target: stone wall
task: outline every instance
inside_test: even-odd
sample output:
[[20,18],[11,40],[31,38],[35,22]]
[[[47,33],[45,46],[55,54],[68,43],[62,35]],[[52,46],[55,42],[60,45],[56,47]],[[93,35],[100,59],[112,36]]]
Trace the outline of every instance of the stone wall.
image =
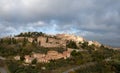
[[46,42],[47,38],[48,37],[38,37],[37,41],[41,43],[41,46],[46,47],[66,47],[66,41],[60,40],[53,38],[48,38],[48,42]]

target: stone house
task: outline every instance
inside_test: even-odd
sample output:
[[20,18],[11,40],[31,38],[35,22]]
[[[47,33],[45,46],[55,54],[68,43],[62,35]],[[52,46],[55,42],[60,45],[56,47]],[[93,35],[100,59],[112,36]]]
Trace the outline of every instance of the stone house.
[[30,55],[25,55],[25,63],[32,63],[32,62],[35,58],[28,56]]
[[100,47],[101,45],[99,42],[95,41],[88,41],[88,45],[90,45],[94,44],[96,46]]
[[48,51],[46,57],[50,60],[55,60],[59,59],[63,57],[64,56],[56,51]]
[[88,41],[88,45],[92,45],[93,43],[93,41]]
[[20,60],[20,56],[15,56],[14,59],[16,60]]

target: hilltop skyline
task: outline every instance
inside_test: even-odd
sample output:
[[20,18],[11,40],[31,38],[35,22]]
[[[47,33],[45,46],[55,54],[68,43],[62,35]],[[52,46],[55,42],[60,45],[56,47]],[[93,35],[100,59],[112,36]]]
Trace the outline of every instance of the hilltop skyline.
[[81,36],[89,40],[95,40],[100,42],[104,44],[110,45],[114,47],[120,47],[120,33],[119,29],[120,27],[120,20],[119,22],[120,16],[120,1],[118,0],[74,0],[19,0],[21,1],[15,0],[3,0],[1,1],[0,2],[0,35],[1,37],[11,35],[18,34],[22,32],[26,32],[30,31],[31,32],[36,31],[40,32],[40,31],[48,34],[67,33],[73,33],[73,34]]

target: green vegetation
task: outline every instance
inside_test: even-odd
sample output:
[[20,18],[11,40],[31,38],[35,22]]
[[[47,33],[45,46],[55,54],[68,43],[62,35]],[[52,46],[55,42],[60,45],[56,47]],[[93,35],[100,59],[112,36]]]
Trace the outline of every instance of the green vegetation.
[[83,67],[74,71],[73,73],[120,73],[120,61],[118,62],[113,61],[113,59],[110,61],[104,61],[98,62],[95,64],[91,66]]
[[48,36],[46,39],[46,43],[48,43],[49,39],[48,41]]
[[[89,51],[81,52],[78,51],[78,52],[74,50],[71,54],[72,56],[72,57],[65,60],[66,59],[52,60],[51,59],[50,63],[37,63],[35,58],[34,60],[33,60],[31,64],[27,65],[22,64],[24,59],[21,55],[21,59],[20,61],[16,61],[12,60],[8,61],[7,62],[8,67],[11,73],[56,73],[56,71],[63,68],[64,67],[68,67],[70,66],[71,68],[77,66],[90,62],[98,62],[95,65],[91,66],[90,66],[76,70],[74,73],[110,73],[114,72],[119,73],[119,66],[120,64],[115,62],[105,62],[104,60],[107,58],[112,57],[116,59],[117,57],[118,59],[118,54],[117,56],[113,55],[116,54],[116,51],[111,50],[105,48],[101,49],[97,50],[99,51],[92,51],[90,54]],[[44,67],[45,69],[45,70],[41,68]],[[39,49],[35,50],[37,51]],[[41,49],[39,50],[40,52],[41,50]]]
[[94,65],[81,67],[81,68],[76,70],[72,72],[69,73],[120,73],[120,54],[119,56],[120,52],[120,51],[114,51],[110,49],[103,47],[102,47],[97,51],[92,52],[91,58],[92,56],[93,60],[93,63],[95,60],[95,64]]
[[37,68],[38,67],[31,66],[33,65],[26,66],[22,65],[21,62],[10,60],[11,61],[7,61],[7,64],[9,69],[11,73],[38,73],[39,72]]
[[45,34],[41,32],[24,32],[26,33],[21,33],[18,35],[16,36],[19,37],[33,37],[44,36]]
[[68,41],[66,47],[76,49],[78,48],[76,44],[76,42],[72,41]]
[[32,64],[36,64],[37,63],[37,59],[34,59],[32,62]]
[[88,42],[83,42],[81,46],[83,49],[90,47],[88,46]]
[[[6,38],[0,39],[0,56],[7,58],[7,60],[5,60],[5,62],[7,66],[11,73],[58,73],[57,71],[59,70],[59,73],[62,73],[62,72],[67,70],[67,69],[82,65],[86,64],[90,62],[94,63],[94,65],[90,66],[86,66],[82,68],[78,69],[70,73],[120,73],[120,51],[115,51],[106,47],[103,46],[103,45],[100,47],[93,45],[88,46],[88,42],[87,42],[76,44],[76,42],[72,41],[68,41],[66,46],[67,48],[71,48],[75,49],[71,52],[71,57],[66,59],[52,60],[51,59],[50,63],[38,63],[36,59],[33,60],[31,64],[27,64],[23,61],[25,60],[24,56],[27,55],[31,55],[33,52],[38,53],[46,53],[51,50],[57,51],[60,53],[62,53],[67,50],[66,49],[62,47],[55,47],[47,48],[40,46],[41,42],[37,42],[37,39],[35,39],[39,36],[45,36],[45,34],[41,33],[34,32],[30,32],[26,33],[21,33],[20,35],[16,35],[20,37],[25,37],[24,39],[19,39],[17,40],[13,38]],[[26,37],[30,37],[34,37],[34,39],[31,44]],[[16,56],[19,55],[21,60],[17,61],[12,58]],[[49,42],[48,37],[46,38],[46,42]],[[81,47],[83,51],[79,51],[81,50]]]
[[100,62],[96,64],[91,66],[81,68],[75,71],[74,73],[114,73],[114,72],[111,68],[111,66],[102,62],[101,64]]
[[101,61],[107,58],[110,58],[114,53],[114,51],[107,48],[102,48],[98,50],[93,52],[92,55],[94,61]]

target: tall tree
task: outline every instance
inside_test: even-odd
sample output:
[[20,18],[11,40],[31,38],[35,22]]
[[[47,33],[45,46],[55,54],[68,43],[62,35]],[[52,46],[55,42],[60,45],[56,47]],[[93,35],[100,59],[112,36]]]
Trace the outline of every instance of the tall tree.
[[46,41],[47,44],[49,40],[47,36]]

